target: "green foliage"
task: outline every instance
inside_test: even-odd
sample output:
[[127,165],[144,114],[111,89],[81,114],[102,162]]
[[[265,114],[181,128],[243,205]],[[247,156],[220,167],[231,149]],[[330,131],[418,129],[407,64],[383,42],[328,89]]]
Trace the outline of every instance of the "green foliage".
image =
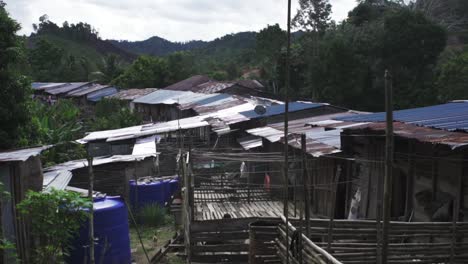
[[468,81],[468,50],[461,52],[455,52],[454,54],[450,54],[439,66],[438,71],[439,72],[437,82],[438,93],[440,94],[440,99],[445,102],[445,101],[461,99],[468,99],[468,91],[467,87]]
[[33,192],[28,192],[26,198],[17,205],[22,217],[34,219],[34,223],[31,227],[31,232],[34,239],[34,250],[32,254],[33,263],[59,263],[63,261],[70,249],[70,243],[77,234],[82,223],[87,217],[87,212],[83,209],[91,207],[91,202],[85,198],[80,197],[79,194],[65,191],[53,190],[49,193]]
[[144,225],[149,226],[155,226],[153,227],[161,226],[165,224],[169,221],[169,217],[165,208],[157,204],[150,204],[152,205],[147,205],[138,210],[138,214],[137,216],[138,222]]
[[327,28],[329,24],[330,20],[331,10],[332,7],[328,0],[299,0],[299,8],[297,13],[293,19],[292,24],[297,28],[303,29],[307,31],[320,32],[324,32]]
[[23,128],[23,136],[22,140],[24,145],[47,144],[53,144],[67,142],[74,140],[80,136],[82,132],[82,126],[79,117],[80,112],[79,108],[74,105],[72,101],[63,99],[51,106],[47,105],[35,100],[30,103],[30,110],[32,114],[30,124]]
[[111,54],[106,56],[103,60],[102,64],[99,65],[100,72],[95,72],[94,78],[91,79],[96,80],[102,83],[109,83],[123,72],[123,65],[121,60],[118,56],[114,54]]
[[81,55],[73,55],[67,52],[56,44],[58,42],[48,40],[49,38],[40,37],[35,43],[33,48],[29,50],[29,60],[31,71],[31,75],[35,81],[50,82],[60,82],[65,80],[71,82],[84,81],[88,80],[91,69],[90,63],[86,57]]
[[137,125],[141,123],[141,118],[136,114],[131,111],[124,103],[119,100],[115,99],[103,99],[97,103],[95,110],[95,119],[91,119],[89,126],[91,131],[102,130],[115,129],[119,128],[132,126]]
[[194,72],[194,57],[192,53],[186,52],[176,52],[167,56],[166,61],[167,59],[167,68],[168,66],[167,73],[166,82],[170,84],[178,82],[191,76]]
[[19,128],[28,122],[28,118],[29,114],[26,106],[29,100],[30,90],[30,80],[21,74],[21,66],[25,60],[24,44],[21,38],[16,35],[17,31],[20,29],[20,25],[12,19],[11,20],[2,3],[0,6],[0,99],[0,149],[10,148],[16,144],[18,140]]
[[139,56],[122,74],[112,81],[113,84],[122,88],[147,88],[151,87],[155,88],[159,88],[167,86],[168,84],[166,80],[168,72],[168,66],[167,62],[163,59],[154,57],[146,56]]
[[41,154],[41,158],[45,167],[47,167],[73,160],[85,159],[87,157],[87,153],[84,145],[74,142],[64,142],[55,145]]

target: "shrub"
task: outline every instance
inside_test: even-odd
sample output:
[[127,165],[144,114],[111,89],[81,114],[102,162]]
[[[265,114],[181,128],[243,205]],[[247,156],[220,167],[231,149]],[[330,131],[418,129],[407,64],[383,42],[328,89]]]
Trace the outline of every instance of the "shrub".
[[30,225],[33,238],[34,249],[32,253],[32,257],[33,263],[41,264],[52,263],[61,263],[69,252],[71,240],[77,235],[81,225],[89,214],[83,209],[91,207],[91,203],[88,199],[80,197],[79,194],[60,190],[53,190],[49,193],[45,193],[29,191],[25,199],[17,205],[22,217],[30,219],[34,223]]

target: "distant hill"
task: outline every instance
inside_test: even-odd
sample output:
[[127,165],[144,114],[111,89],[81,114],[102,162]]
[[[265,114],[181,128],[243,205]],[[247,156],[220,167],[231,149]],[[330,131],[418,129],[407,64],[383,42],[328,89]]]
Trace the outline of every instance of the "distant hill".
[[42,38],[52,43],[62,49],[68,54],[77,57],[86,57],[89,61],[97,63],[101,62],[104,57],[110,54],[114,54],[119,56],[122,60],[129,63],[133,61],[137,56],[137,55],[129,52],[125,50],[119,48],[106,41],[100,40],[100,39],[93,41],[88,42],[84,41],[78,41],[61,36],[56,35],[52,34],[42,34],[38,35],[33,35],[28,38],[28,47],[34,47],[35,43],[41,38]]
[[124,40],[120,41],[114,40],[108,40],[107,42],[128,52],[138,54],[142,54],[159,56],[163,56],[173,52],[191,50],[205,47],[209,43],[204,41],[191,41],[183,43],[181,42],[172,42],[157,36],[155,36],[148,39],[141,41],[128,41]]
[[97,31],[90,25],[85,23],[69,24],[65,21],[62,27],[51,21],[44,19],[39,25],[34,25],[37,31],[28,37],[27,44],[29,48],[34,48],[36,44],[40,39],[44,39],[64,51],[66,55],[70,55],[77,58],[84,57],[91,63],[91,70],[96,70],[98,64],[102,63],[104,59],[107,55],[114,54],[118,56],[122,62],[130,63],[137,58],[136,54],[129,52],[118,47],[109,42],[99,38]]
[[180,51],[205,50],[212,54],[226,49],[240,49],[253,48],[255,45],[255,40],[256,32],[241,32],[239,33],[226,35],[211,41],[204,41],[196,40],[185,42],[173,42],[157,36],[152,37],[146,40],[140,41],[126,41],[108,40],[108,42],[128,52],[139,54],[162,56],[175,52]]

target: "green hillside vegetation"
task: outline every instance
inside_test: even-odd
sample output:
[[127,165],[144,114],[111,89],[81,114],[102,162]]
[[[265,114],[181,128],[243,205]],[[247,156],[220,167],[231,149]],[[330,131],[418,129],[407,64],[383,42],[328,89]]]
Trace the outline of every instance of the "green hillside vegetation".
[[42,35],[34,36],[29,39],[29,43],[30,47],[34,48],[39,40],[44,40],[54,45],[59,49],[63,50],[65,57],[73,56],[77,58],[83,57],[86,58],[90,66],[90,70],[94,71],[98,70],[98,65],[102,64],[106,55],[99,52],[91,45],[87,43],[77,42],[73,40],[66,39],[62,37],[50,34],[44,34]]

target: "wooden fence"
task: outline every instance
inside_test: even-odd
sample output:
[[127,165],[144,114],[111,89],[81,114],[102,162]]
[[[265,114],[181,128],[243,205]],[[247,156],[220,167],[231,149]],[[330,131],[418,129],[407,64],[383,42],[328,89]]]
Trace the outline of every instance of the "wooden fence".
[[[314,219],[310,221],[310,233],[308,238],[305,234],[306,230],[304,221],[301,225],[298,220],[293,220],[288,223],[289,231],[287,244],[286,241],[286,222],[284,218],[279,227],[278,251],[284,263],[286,263],[286,251],[290,251],[290,263],[342,263],[346,264],[369,263],[377,263],[380,255],[379,230],[378,222],[362,220],[334,220],[330,226],[330,220]],[[459,222],[454,225],[449,222],[390,222],[388,263],[396,264],[407,263],[468,263],[468,242],[465,242],[465,238],[468,233],[468,223]],[[303,234],[299,239],[297,226],[303,226],[300,230]]]

